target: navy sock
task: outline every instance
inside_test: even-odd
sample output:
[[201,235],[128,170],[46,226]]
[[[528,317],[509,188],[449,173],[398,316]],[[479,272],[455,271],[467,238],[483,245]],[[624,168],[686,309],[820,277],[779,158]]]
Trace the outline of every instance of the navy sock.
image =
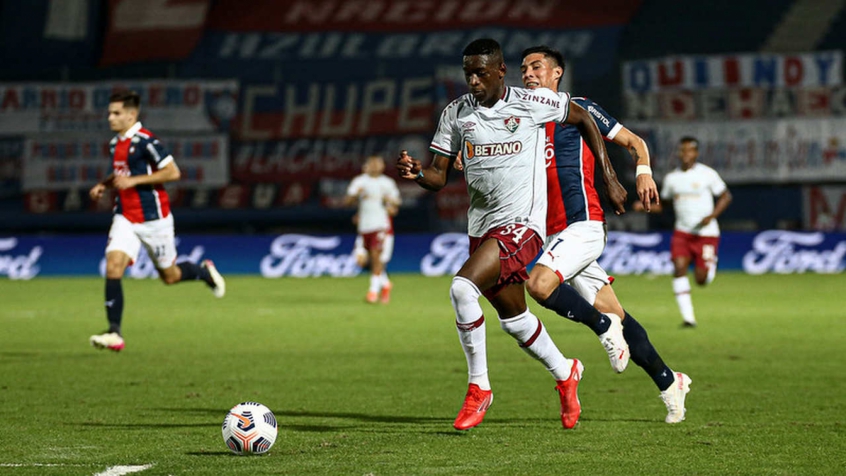
[[109,326],[109,332],[121,334],[121,325],[123,306],[123,297],[121,279],[106,279],[105,290],[105,304]]
[[180,282],[196,280],[200,279],[207,283],[209,286],[213,286],[213,282],[210,274],[207,268],[195,264],[187,261],[176,264],[182,271]]
[[631,359],[649,375],[662,392],[671,386],[674,380],[673,371],[666,365],[649,340],[646,330],[626,311],[623,321],[623,335],[628,344],[630,349]]
[[570,286],[563,283],[552,292],[548,298],[539,304],[549,309],[554,311],[561,316],[584,324],[590,328],[598,335],[605,333],[610,326],[611,322],[606,316],[598,311],[590,304],[574,289]]

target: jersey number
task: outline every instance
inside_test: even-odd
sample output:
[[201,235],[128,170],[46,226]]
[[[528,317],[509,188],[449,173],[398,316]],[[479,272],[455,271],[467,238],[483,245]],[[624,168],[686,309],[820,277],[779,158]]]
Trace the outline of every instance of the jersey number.
[[502,235],[513,235],[512,239],[515,243],[519,243],[528,229],[526,226],[522,225],[509,224],[499,233]]

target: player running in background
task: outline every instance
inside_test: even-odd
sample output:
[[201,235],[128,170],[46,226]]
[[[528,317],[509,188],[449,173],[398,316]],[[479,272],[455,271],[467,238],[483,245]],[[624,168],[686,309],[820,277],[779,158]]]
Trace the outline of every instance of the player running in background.
[[[460,151],[463,155],[464,169],[470,201],[468,213],[469,257],[453,279],[450,289],[450,298],[455,311],[457,332],[468,363],[468,388],[463,405],[454,423],[456,429],[467,430],[481,423],[493,399],[488,373],[486,354],[485,319],[478,299],[484,294],[496,310],[501,328],[515,338],[521,348],[544,365],[556,380],[561,406],[562,426],[570,429],[577,423],[581,409],[576,390],[584,368],[577,359],[566,359],[555,345],[541,322],[528,308],[525,297],[526,266],[536,257],[543,244],[546,214],[546,184],[542,133],[547,122],[565,122],[579,125],[585,132],[588,142],[598,155],[605,155],[604,143],[589,114],[576,104],[572,106],[566,93],[563,97],[548,90],[533,91],[504,85],[506,69],[499,43],[490,39],[477,39],[463,50],[463,69],[470,92],[450,103],[443,111],[429,150],[435,154],[428,168],[403,151],[397,164],[401,177],[415,181],[424,188],[437,192],[446,185],[449,170]],[[622,208],[623,202],[617,197],[615,204]]]
[[106,248],[106,270],[105,303],[109,328],[105,333],[90,336],[90,342],[95,348],[121,351],[125,345],[121,330],[124,302],[121,280],[127,267],[136,260],[143,244],[154,264],[162,281],[168,285],[186,281],[202,280],[210,287],[217,298],[225,295],[225,282],[210,260],[205,260],[201,266],[188,262],[175,263],[177,255],[174,237],[174,224],[167,193],[162,184],[180,179],[180,172],[173,158],[156,137],[139,122],[140,98],[136,92],[126,91],[112,94],[108,108],[108,118],[110,129],[118,134],[110,141],[113,173],[90,189],[89,196],[98,201],[108,187],[118,189],[113,220]]
[[[385,234],[380,255],[381,264],[386,268],[392,257],[394,242],[393,219],[389,219],[389,227]],[[363,235],[357,235],[353,249],[353,255],[358,266],[363,269],[370,266],[369,251],[365,249]],[[392,218],[399,209],[395,207],[392,209],[389,208],[389,214]],[[357,226],[358,222],[358,214],[353,215],[353,224]],[[389,294],[387,298],[389,301]]]
[[363,166],[363,173],[355,177],[348,186],[345,202],[346,206],[358,205],[357,232],[367,253],[371,272],[370,283],[366,298],[367,303],[376,303],[380,298],[383,303],[389,302],[392,285],[388,278],[385,268],[387,261],[382,259],[386,246],[386,241],[390,232],[390,241],[388,245],[391,251],[393,247],[393,236],[390,216],[395,215],[400,203],[399,191],[394,180],[383,174],[385,166],[382,156],[369,156]]
[[[649,340],[645,330],[620,304],[611,286],[611,280],[597,261],[604,249],[606,240],[605,219],[594,184],[594,164],[596,160],[577,129],[563,124],[549,124],[547,128],[547,148],[554,153],[547,156],[548,203],[546,249],[531,272],[527,287],[529,293],[542,305],[569,319],[585,324],[598,335],[608,354],[613,368],[618,372],[624,371],[630,356],[654,381],[668,410],[665,422],[674,423],[684,420],[686,394],[689,390],[690,378],[685,374],[672,371],[663,361]],[[641,207],[651,208],[653,201],[658,202],[658,190],[652,178],[648,150],[644,141],[626,128],[594,102],[586,98],[571,99],[587,111],[605,138],[626,148],[637,163],[636,187]],[[523,83],[528,89],[547,88],[557,91],[564,71],[564,61],[560,52],[543,46],[524,49],[521,69]],[[604,180],[609,182],[609,174],[617,181],[609,160],[601,158]],[[621,349],[611,337],[620,332],[628,345]]]
[[[690,293],[691,288],[687,273],[692,261],[695,268],[695,278],[698,285],[704,286],[712,282],[716,274],[720,231],[717,220],[730,204],[732,197],[724,181],[713,168],[697,162],[699,152],[698,141],[692,137],[683,137],[680,141],[679,154],[680,166],[666,175],[662,184],[661,197],[666,201],[672,201],[675,213],[675,224],[670,246],[674,269],[673,289],[683,320],[683,327],[696,327],[696,321]],[[659,205],[652,208],[659,213],[663,208]],[[636,210],[644,209],[639,206]]]

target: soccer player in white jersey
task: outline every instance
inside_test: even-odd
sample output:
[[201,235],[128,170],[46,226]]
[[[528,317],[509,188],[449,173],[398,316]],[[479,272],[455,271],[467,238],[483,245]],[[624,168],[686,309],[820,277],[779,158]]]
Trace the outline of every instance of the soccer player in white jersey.
[[[690,293],[691,288],[687,273],[692,261],[695,269],[694,275],[698,285],[705,286],[713,281],[716,273],[720,232],[717,219],[730,204],[732,197],[724,181],[714,169],[697,161],[699,154],[698,140],[692,137],[683,137],[680,141],[678,156],[681,165],[666,175],[662,184],[661,199],[672,202],[675,213],[675,224],[670,246],[674,269],[673,289],[683,320],[683,327],[696,327],[696,321]],[[663,209],[659,205],[654,210],[659,213]]]
[[400,195],[394,180],[383,174],[385,166],[382,156],[372,156],[367,158],[363,167],[363,174],[356,176],[349,185],[345,201],[347,205],[358,204],[357,221],[357,231],[363,247],[367,251],[371,271],[370,284],[366,297],[366,303],[376,303],[380,298],[383,303],[389,302],[392,284],[388,278],[385,268],[386,260],[382,260],[386,245],[392,248],[394,243],[386,243],[389,232],[392,241],[391,216],[400,205]]
[[587,132],[587,140],[596,154],[606,154],[601,137],[588,113],[578,106],[571,106],[569,99],[548,90],[533,91],[504,85],[506,69],[499,43],[490,39],[477,39],[463,49],[463,69],[470,92],[449,104],[442,112],[437,130],[430,146],[434,156],[428,168],[402,150],[397,166],[401,177],[415,181],[424,188],[436,191],[446,186],[448,173],[458,153],[462,152],[470,204],[468,215],[468,232],[470,240],[470,256],[452,280],[450,298],[455,311],[457,332],[468,363],[468,388],[463,405],[454,423],[455,429],[466,430],[480,424],[493,399],[486,360],[485,319],[478,299],[484,294],[496,310],[501,328],[515,338],[522,349],[541,362],[556,380],[561,406],[562,426],[570,429],[577,423],[581,410],[577,394],[577,382],[582,378],[583,366],[579,360],[565,358],[553,342],[539,319],[528,309],[525,298],[526,267],[537,255],[543,244],[546,216],[546,187],[543,132],[547,122],[579,123]]
[[[605,247],[604,213],[598,202],[593,175],[595,158],[586,148],[578,130],[570,125],[556,124],[547,129],[547,145],[554,154],[547,163],[548,197],[547,230],[548,235],[544,252],[531,273],[527,286],[530,295],[542,305],[567,318],[591,328],[600,338],[615,370],[621,373],[625,368],[629,357],[648,374],[658,388],[668,411],[665,421],[672,424],[682,421],[685,415],[685,398],[690,386],[690,377],[680,372],[674,372],[666,365],[649,340],[645,329],[623,308],[611,286],[611,279],[597,262]],[[586,98],[572,98],[574,102],[586,109],[605,138],[627,148],[637,163],[636,187],[641,208],[651,208],[653,202],[658,202],[658,191],[651,174],[649,153],[644,141],[608,114],[596,103]],[[561,53],[545,45],[524,49],[521,69],[523,83],[528,89],[547,88],[557,92],[565,65]],[[610,163],[601,164],[605,182],[616,177]],[[611,338],[613,333],[621,333],[627,346],[619,349],[617,340]]]
[[116,188],[115,211],[106,246],[106,270],[105,303],[109,330],[90,337],[90,343],[96,348],[120,351],[126,346],[121,331],[124,302],[121,280],[127,267],[137,259],[142,244],[147,251],[157,270],[162,281],[166,284],[200,280],[206,283],[218,299],[225,295],[225,281],[209,259],[199,265],[189,262],[176,263],[177,253],[175,243],[174,222],[164,184],[180,179],[180,172],[173,157],[153,133],[143,127],[139,121],[140,97],[133,91],[119,91],[112,94],[108,107],[108,120],[111,130],[117,134],[110,143],[113,173],[89,190],[91,200],[99,200],[107,188]]

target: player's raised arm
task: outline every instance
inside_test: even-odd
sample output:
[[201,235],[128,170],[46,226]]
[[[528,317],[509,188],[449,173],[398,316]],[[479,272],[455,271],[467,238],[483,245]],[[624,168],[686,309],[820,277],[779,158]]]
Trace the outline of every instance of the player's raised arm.
[[642,209],[648,212],[652,211],[653,204],[660,207],[660,200],[658,190],[652,175],[649,152],[645,141],[625,127],[621,128],[614,137],[613,142],[625,148],[629,151],[636,164],[636,188]]
[[577,127],[582,137],[601,166],[602,174],[606,189],[606,193],[617,215],[625,213],[625,204],[627,193],[617,177],[608,157],[601,133],[588,112],[576,103],[571,101],[569,112],[564,122]]
[[447,157],[439,154],[435,154],[429,166],[423,169],[422,163],[410,156],[406,150],[402,150],[397,163],[397,169],[401,178],[415,181],[422,187],[431,191],[437,191],[441,189],[446,185],[450,167],[452,167],[453,158]]

